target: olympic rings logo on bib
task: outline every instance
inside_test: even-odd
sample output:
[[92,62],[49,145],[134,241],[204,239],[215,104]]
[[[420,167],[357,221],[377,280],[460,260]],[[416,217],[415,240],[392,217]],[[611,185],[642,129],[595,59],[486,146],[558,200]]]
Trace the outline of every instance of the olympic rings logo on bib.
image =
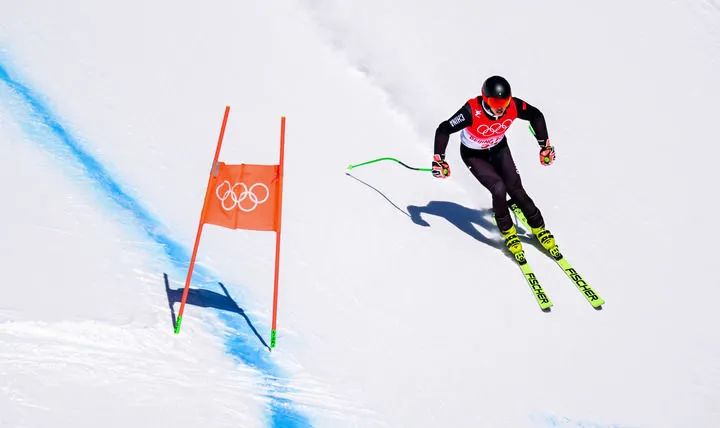
[[514,121],[508,119],[500,123],[494,123],[490,125],[482,124],[477,127],[477,133],[482,136],[486,137],[493,136],[499,133],[504,133],[512,123]]
[[[256,183],[249,187],[244,182],[239,182],[232,185],[226,180],[216,188],[216,195],[220,201],[222,208],[226,211],[230,211],[236,208],[244,212],[252,212],[260,205],[266,202],[270,195],[270,190],[264,183]],[[260,197],[255,191],[261,189]],[[250,202],[243,203],[246,199]]]

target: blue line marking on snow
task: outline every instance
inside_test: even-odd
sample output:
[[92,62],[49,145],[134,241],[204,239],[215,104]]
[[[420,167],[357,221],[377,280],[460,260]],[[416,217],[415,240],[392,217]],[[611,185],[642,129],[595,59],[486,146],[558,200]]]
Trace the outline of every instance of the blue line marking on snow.
[[[4,60],[0,59],[0,82],[4,83],[21,102],[20,106],[27,110],[27,115],[18,112],[18,120],[23,128],[36,142],[71,166],[79,167],[94,189],[130,214],[151,240],[158,244],[179,272],[185,271],[189,263],[189,252],[180,244],[163,232],[164,227],[136,199],[129,195],[103,165],[83,148],[46,104],[42,97],[15,77],[16,73],[9,72]],[[296,405],[282,396],[291,389],[283,380],[279,369],[269,358],[267,350],[258,344],[257,339],[248,332],[248,328],[238,317],[220,313],[220,319],[230,327],[231,333],[226,339],[226,347],[229,353],[243,363],[259,370],[264,376],[270,408],[269,423],[271,427],[288,428],[301,428],[311,426],[309,420],[295,409]],[[198,266],[193,275],[194,283],[217,283],[217,277]]]

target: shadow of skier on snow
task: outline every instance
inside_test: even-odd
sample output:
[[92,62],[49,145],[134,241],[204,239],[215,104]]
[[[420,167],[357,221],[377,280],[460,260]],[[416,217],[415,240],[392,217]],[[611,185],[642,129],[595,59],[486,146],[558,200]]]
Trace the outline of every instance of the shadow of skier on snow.
[[[223,283],[218,282],[224,294],[217,293],[206,289],[189,289],[186,304],[202,307],[208,307],[235,313],[241,315],[255,335],[266,348],[270,349],[269,346],[258,332],[243,309],[239,307],[229,294]],[[164,282],[171,314],[173,329],[176,324],[176,315],[174,309],[174,304],[181,302],[183,289],[170,289],[168,274],[164,273]]]
[[[479,241],[503,252],[507,258],[515,259],[507,249],[502,241],[495,240],[486,236],[478,230],[477,226],[486,231],[494,231],[498,229],[492,221],[492,209],[478,210],[471,209],[455,203],[446,201],[432,201],[423,207],[411,205],[407,206],[407,212],[398,206],[381,191],[370,184],[346,172],[345,175],[373,190],[380,195],[397,210],[409,217],[416,224],[426,227],[431,226],[421,216],[421,214],[429,214],[444,218],[459,229]],[[521,240],[534,244],[537,244],[525,236],[520,236]]]
[[490,219],[492,215],[492,210],[488,209],[482,210],[474,210],[452,202],[444,201],[431,201],[426,206],[420,207],[411,205],[406,208],[410,214],[411,220],[416,224],[426,227],[431,226],[422,218],[422,214],[428,214],[444,218],[460,230],[477,240],[485,244],[500,250],[505,250],[505,245],[501,242],[485,236],[477,227],[479,227],[487,232],[497,229]]

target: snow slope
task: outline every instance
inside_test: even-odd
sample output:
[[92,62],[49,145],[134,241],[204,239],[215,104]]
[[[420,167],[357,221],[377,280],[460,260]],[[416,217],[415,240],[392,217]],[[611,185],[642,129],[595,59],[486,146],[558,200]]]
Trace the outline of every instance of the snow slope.
[[[552,2],[346,2],[283,0],[275,2],[128,2],[105,4],[77,0],[66,5],[37,0],[3,5],[0,33],[0,185],[7,201],[1,215],[0,255],[5,276],[0,303],[0,427],[77,426],[265,426],[710,427],[720,425],[720,341],[715,303],[720,294],[711,270],[718,233],[710,215],[717,208],[714,130],[720,61],[720,6],[716,1]],[[428,166],[434,128],[478,92],[483,79],[495,73],[508,77],[516,95],[543,109],[559,159],[550,169],[538,166],[536,144],[520,121],[507,134],[523,180],[567,256],[608,302],[602,311],[593,311],[562,273],[526,239],[527,255],[555,305],[551,313],[540,313],[518,270],[504,254],[491,218],[489,194],[462,168],[455,136],[448,151],[454,177],[442,181],[386,163],[346,172],[345,165],[381,156],[397,156],[411,165]],[[233,107],[221,159],[227,162],[276,163],[280,114],[288,116],[278,349],[268,353],[274,236],[264,233],[206,228],[182,334],[174,336],[172,328],[224,105]]]

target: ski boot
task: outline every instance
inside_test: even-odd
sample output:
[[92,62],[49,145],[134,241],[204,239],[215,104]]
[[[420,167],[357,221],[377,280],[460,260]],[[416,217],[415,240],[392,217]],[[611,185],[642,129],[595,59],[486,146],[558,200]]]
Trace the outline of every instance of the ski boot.
[[552,233],[543,226],[535,228],[531,228],[532,232],[536,237],[543,247],[556,259],[560,259],[563,257],[561,254],[553,236]]
[[514,225],[511,228],[505,231],[501,231],[505,244],[510,252],[513,256],[520,264],[524,264],[526,262],[522,245],[520,240],[517,235],[517,231]]

